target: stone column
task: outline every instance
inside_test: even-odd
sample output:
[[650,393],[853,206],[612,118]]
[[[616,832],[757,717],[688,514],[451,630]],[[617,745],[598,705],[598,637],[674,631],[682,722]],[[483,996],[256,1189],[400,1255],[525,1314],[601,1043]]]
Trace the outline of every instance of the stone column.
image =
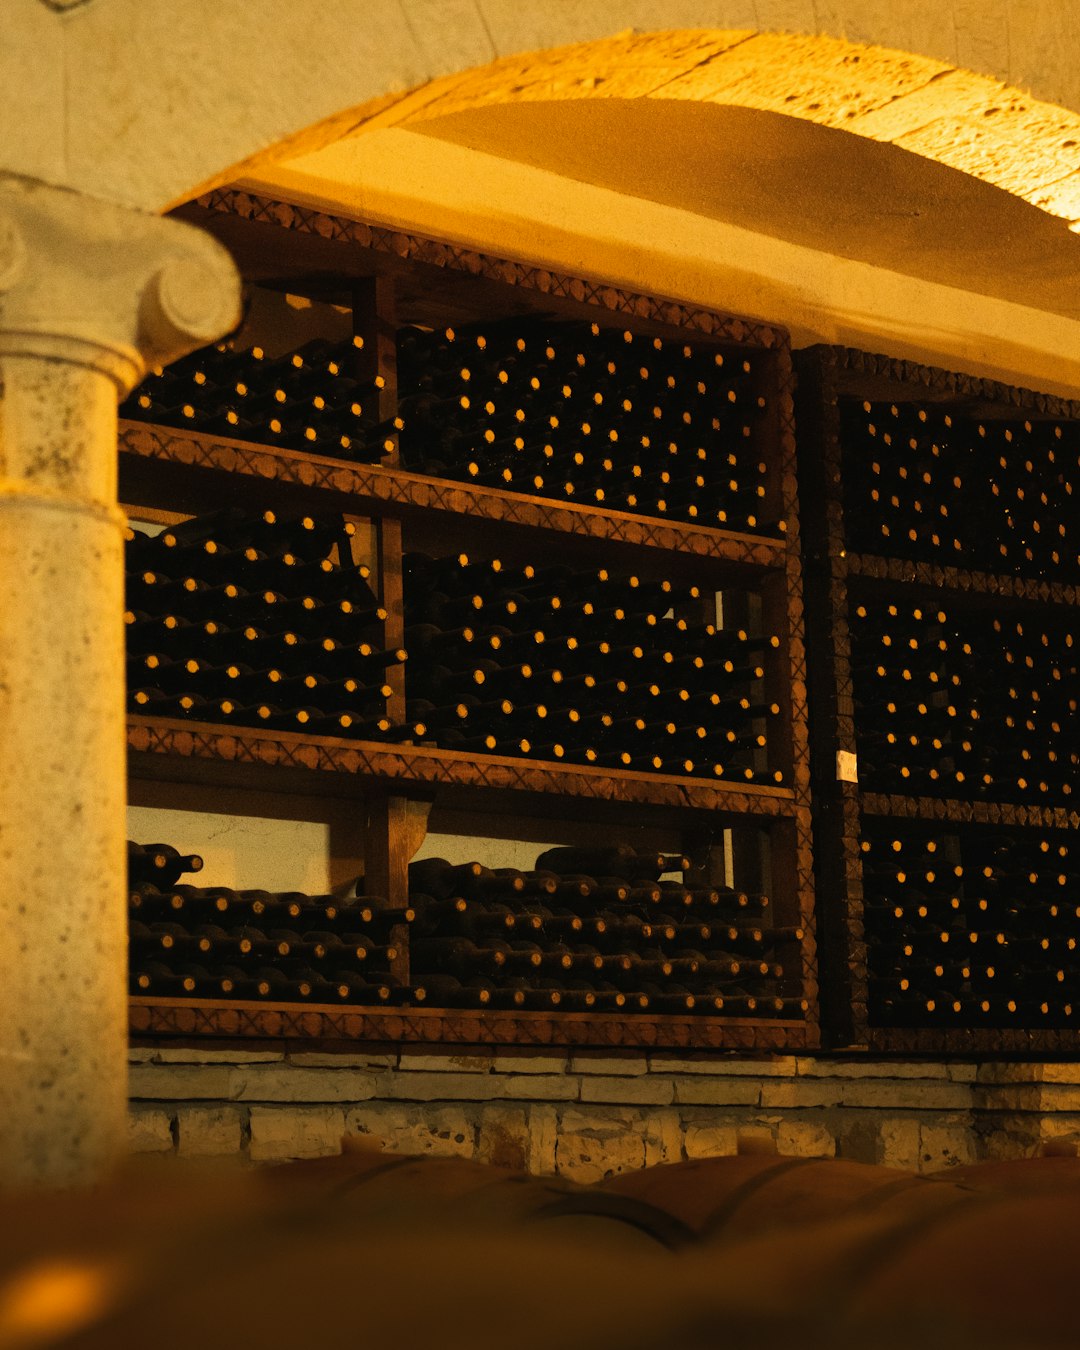
[[122,627],[123,517],[117,503],[116,405],[152,363],[164,363],[225,333],[239,318],[239,280],[225,250],[194,228],[29,180],[0,175],[0,1185],[68,1185],[94,1182],[122,1155],[127,1135],[124,652]]

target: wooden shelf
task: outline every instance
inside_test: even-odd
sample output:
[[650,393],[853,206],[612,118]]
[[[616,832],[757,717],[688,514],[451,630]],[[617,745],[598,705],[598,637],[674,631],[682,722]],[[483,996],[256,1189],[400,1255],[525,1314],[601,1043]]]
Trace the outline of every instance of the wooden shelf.
[[438,316],[416,312],[416,295],[406,295],[398,315],[407,322],[450,320],[450,313],[466,314],[479,299],[474,318],[520,313],[525,307],[559,317],[580,317],[585,306],[600,318],[651,333],[675,327],[721,344],[766,351],[789,351],[789,336],[785,328],[673,299],[627,291],[609,284],[429,238],[224,186],[179,207],[174,214],[197,224],[225,242],[246,274],[278,285],[290,276],[309,289],[321,281],[328,297],[347,301],[353,278],[392,275],[404,288],[439,295]]
[[1027,826],[1044,829],[1075,829],[1080,826],[1080,804],[1075,808],[1059,806],[1055,807],[998,802],[971,801],[879,793],[862,793],[859,799],[860,811],[868,815],[961,824],[966,823],[995,824],[1011,828]]
[[207,1037],[231,1040],[347,1042],[495,1045],[562,1045],[578,1047],[712,1049],[759,1052],[816,1048],[817,1038],[815,1026],[802,1020],[664,1016],[645,1014],[554,1013],[428,1009],[424,1008],[368,1009],[326,1005],[288,1005],[257,1002],[221,1002],[134,997],[129,1000],[130,1036],[197,1038],[204,1045]]
[[329,492],[375,504],[382,514],[403,515],[419,511],[467,515],[537,529],[738,563],[761,570],[783,567],[787,547],[785,539],[723,531],[533,497],[371,465],[355,464],[317,455],[123,419],[119,421],[119,454]]
[[1024,417],[1070,420],[1080,419],[1080,402],[1000,382],[888,356],[837,345],[810,348],[817,362],[825,366],[835,393],[872,400],[945,402],[971,416]]
[[1046,604],[1075,605],[1080,601],[1080,587],[1068,583],[1010,576],[864,554],[848,553],[842,563],[849,577],[916,585],[939,591],[947,590],[969,595],[1022,600]]
[[946,1028],[878,1026],[866,1029],[865,1047],[869,1052],[905,1055],[996,1056],[1044,1056],[1077,1058],[1080,1026],[1073,1028]]
[[292,769],[423,785],[456,785],[469,788],[556,795],[575,798],[776,818],[794,815],[795,795],[789,787],[716,783],[711,780],[647,774],[487,755],[479,756],[433,748],[231,728],[213,724],[130,715],[128,721],[128,752],[147,757],[137,769],[151,769],[153,756],[165,756],[171,761],[214,761]]

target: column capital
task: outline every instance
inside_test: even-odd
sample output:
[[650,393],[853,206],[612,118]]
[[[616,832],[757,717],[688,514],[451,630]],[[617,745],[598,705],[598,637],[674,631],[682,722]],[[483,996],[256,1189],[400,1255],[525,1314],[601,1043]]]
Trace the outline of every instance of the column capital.
[[0,356],[37,357],[79,365],[109,376],[123,394],[140,381],[149,365],[164,364],[227,333],[240,318],[240,281],[227,250],[196,227],[21,177],[0,174]]

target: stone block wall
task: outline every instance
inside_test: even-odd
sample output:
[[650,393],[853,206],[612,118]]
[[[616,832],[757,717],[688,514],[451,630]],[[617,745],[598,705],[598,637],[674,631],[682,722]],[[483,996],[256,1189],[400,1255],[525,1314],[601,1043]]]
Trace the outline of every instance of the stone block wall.
[[735,1153],[740,1136],[764,1136],[784,1155],[838,1157],[928,1172],[978,1160],[1030,1156],[1048,1139],[1080,1133],[1080,1064],[913,1062],[784,1056],[755,1060],[683,1059],[654,1055],[632,1058],[560,1053],[377,1054],[151,1048],[130,1051],[130,1146],[133,1151],[198,1156],[233,1155],[258,1164],[337,1153],[343,1133],[377,1136],[388,1151],[462,1156],[583,1182],[656,1163]]

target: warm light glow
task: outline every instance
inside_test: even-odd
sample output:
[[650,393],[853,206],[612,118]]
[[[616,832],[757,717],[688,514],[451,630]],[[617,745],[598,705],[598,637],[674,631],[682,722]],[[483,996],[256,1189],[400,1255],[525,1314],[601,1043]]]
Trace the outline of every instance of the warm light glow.
[[110,1303],[118,1284],[115,1269],[100,1263],[92,1264],[72,1260],[43,1262],[14,1273],[0,1290],[0,1346],[5,1350],[17,1350],[42,1344],[86,1326],[100,1316]]

